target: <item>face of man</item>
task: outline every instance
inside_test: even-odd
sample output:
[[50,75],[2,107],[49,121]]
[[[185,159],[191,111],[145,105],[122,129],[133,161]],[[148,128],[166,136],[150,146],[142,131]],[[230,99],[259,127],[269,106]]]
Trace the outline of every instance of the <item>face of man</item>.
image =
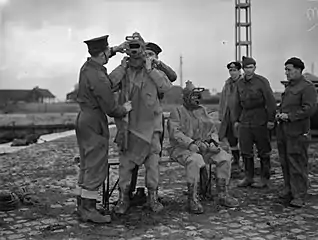
[[230,77],[233,79],[237,79],[239,76],[240,75],[240,71],[236,68],[230,68],[229,71]]
[[107,49],[103,52],[100,54],[100,57],[103,65],[107,64],[109,60],[109,58],[111,54],[110,48],[108,46]]
[[244,67],[244,72],[247,78],[248,77],[252,77],[254,74],[256,67],[254,64],[250,64]]
[[158,55],[154,52],[151,50],[145,50],[146,56],[146,57],[151,58],[158,59]]
[[287,64],[285,67],[285,74],[287,78],[288,81],[295,79],[298,79],[301,75],[302,74],[300,69],[296,68],[291,64]]

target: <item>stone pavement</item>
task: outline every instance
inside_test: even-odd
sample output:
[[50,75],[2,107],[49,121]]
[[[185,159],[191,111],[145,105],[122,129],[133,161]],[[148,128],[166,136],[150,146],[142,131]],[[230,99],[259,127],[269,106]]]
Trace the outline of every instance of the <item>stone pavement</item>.
[[[126,239],[134,240],[153,239],[191,239],[195,240],[206,239],[249,239],[253,240],[270,239],[318,239],[318,173],[315,163],[317,158],[316,154],[317,144],[311,146],[310,154],[311,158],[311,171],[310,176],[311,184],[307,206],[301,209],[296,209],[285,207],[277,202],[276,196],[278,189],[282,184],[282,176],[277,161],[277,153],[274,149],[272,157],[275,173],[272,177],[272,186],[267,190],[244,189],[235,188],[236,180],[231,181],[231,193],[240,199],[241,207],[233,209],[225,209],[212,201],[204,202],[205,213],[201,215],[188,214],[186,207],[186,197],[183,192],[186,188],[184,177],[184,169],[176,163],[167,163],[161,166],[161,182],[160,195],[165,208],[163,212],[156,214],[152,213],[143,206],[131,208],[127,214],[121,217],[113,216],[113,223],[106,225],[96,225],[79,222],[74,212],[75,206],[74,190],[76,186],[77,176],[77,167],[72,158],[78,153],[75,136],[68,137],[30,147],[21,151],[0,157],[0,186],[6,189],[11,189],[15,186],[27,186],[36,192],[43,204],[36,206],[21,206],[18,210],[7,212],[0,212],[0,240],[9,239]],[[114,183],[117,177],[117,171],[115,167],[111,173],[111,182]],[[144,173],[142,168],[138,185],[143,185]],[[114,148],[111,148],[110,156],[115,157]],[[116,192],[110,201],[116,201]]]

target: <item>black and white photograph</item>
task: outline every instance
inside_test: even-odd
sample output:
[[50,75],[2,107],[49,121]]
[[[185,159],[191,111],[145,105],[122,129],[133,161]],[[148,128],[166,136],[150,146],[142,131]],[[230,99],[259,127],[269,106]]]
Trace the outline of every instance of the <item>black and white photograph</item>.
[[0,0],[0,240],[240,240],[318,240],[318,0]]

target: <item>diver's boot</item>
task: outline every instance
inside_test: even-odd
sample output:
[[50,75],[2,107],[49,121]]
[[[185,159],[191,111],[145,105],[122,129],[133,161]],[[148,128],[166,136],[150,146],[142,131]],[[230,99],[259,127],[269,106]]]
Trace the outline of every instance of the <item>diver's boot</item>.
[[228,207],[231,208],[237,207],[239,206],[239,202],[236,198],[232,197],[228,194],[228,188],[226,184],[226,179],[220,178],[218,178],[216,182],[217,193],[218,195],[219,204],[222,206]]
[[120,214],[125,214],[129,208],[130,206],[130,198],[129,194],[130,190],[130,186],[128,186],[123,190],[119,189],[119,199],[114,209],[115,213]]
[[188,183],[188,201],[189,209],[191,213],[200,214],[202,214],[204,211],[203,207],[201,204],[197,195],[197,183]]
[[153,212],[157,212],[155,213],[162,211],[164,207],[163,206],[159,201],[158,198],[158,191],[156,190],[150,190],[148,187],[148,204],[150,208]]

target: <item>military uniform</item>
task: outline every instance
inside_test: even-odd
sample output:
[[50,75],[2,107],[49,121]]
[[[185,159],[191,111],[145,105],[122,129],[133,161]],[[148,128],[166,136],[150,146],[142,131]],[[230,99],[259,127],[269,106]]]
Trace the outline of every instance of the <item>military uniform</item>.
[[[234,127],[234,116],[235,98],[235,94],[237,90],[237,81],[243,77],[240,74],[237,79],[232,79],[231,77],[227,79],[221,93],[220,101],[219,106],[219,119],[221,123],[219,130],[219,137],[221,141],[226,138],[229,144],[230,148],[233,158],[233,167],[239,168],[240,152],[238,146],[238,138],[236,129]],[[241,64],[237,62],[232,62],[227,65],[227,69],[234,68],[240,71],[241,67]]]
[[[271,148],[269,132],[267,125],[268,121],[274,123],[275,119],[276,106],[276,102],[268,80],[262,76],[254,74],[251,79],[247,79],[245,76],[237,82],[237,93],[235,99],[235,112],[234,120],[239,123],[239,130],[238,128],[240,150],[242,155],[245,166],[245,178],[237,186],[245,187],[253,184],[254,172],[254,143],[256,146],[261,163],[261,179],[260,183],[256,183],[254,187],[263,187],[267,186],[268,181],[270,178],[270,158]],[[243,58],[243,65],[256,64],[254,59],[248,58]]]
[[[98,195],[98,190],[106,178],[108,161],[109,139],[109,132],[107,116],[114,117],[124,117],[127,113],[126,109],[122,106],[118,106],[115,100],[111,87],[111,83],[106,68],[89,57],[80,70],[79,83],[77,101],[80,107],[80,111],[76,120],[76,134],[80,155],[80,170],[78,182],[81,189],[81,202],[79,208],[79,214],[84,221],[103,222],[109,222],[106,218],[98,213],[96,209],[96,202]],[[90,51],[95,51],[102,52],[106,50],[108,45],[107,40],[108,35],[103,37],[86,41]]]
[[[212,119],[208,114],[205,108],[199,105],[191,104],[191,98],[193,87],[186,87],[183,92],[184,98],[184,104],[172,110],[168,123],[168,128],[170,143],[169,153],[172,159],[178,162],[186,168],[186,179],[188,187],[188,198],[190,210],[195,213],[203,213],[203,208],[199,201],[197,194],[198,192],[198,186],[201,186],[200,191],[202,193],[206,192],[207,180],[207,172],[206,165],[211,163],[216,164],[217,187],[219,196],[220,204],[227,206],[238,206],[237,200],[229,196],[227,192],[227,188],[231,174],[231,155],[219,148],[214,144],[218,142],[217,130]],[[190,149],[192,144],[197,145],[200,151],[196,152]]]
[[[283,198],[290,197],[292,200],[291,205],[300,206],[304,203],[308,187],[308,152],[310,123],[310,118],[314,113],[316,109],[317,95],[316,89],[312,83],[301,76],[300,78],[290,80],[282,96],[282,100],[278,110],[279,113],[284,113],[288,114],[288,121],[282,121],[278,120],[277,131],[277,143],[279,154],[279,158],[281,163],[285,186],[284,189],[280,195]],[[299,63],[302,65],[304,64],[296,60],[296,64]]]
[[[118,133],[115,141],[120,146],[124,146],[122,141],[127,141],[127,149],[121,148],[119,171],[119,185],[120,193],[119,200],[115,208],[115,212],[121,214],[125,213],[130,205],[129,195],[132,172],[136,165],[144,164],[146,169],[146,185],[148,189],[148,203],[152,210],[156,212],[160,211],[163,207],[158,201],[157,193],[159,177],[159,164],[161,148],[160,139],[163,130],[162,125],[162,110],[158,95],[167,91],[172,87],[171,83],[163,72],[155,68],[148,71],[144,68],[143,63],[139,58],[130,58],[128,68],[123,71],[124,75],[121,79],[117,79],[115,82],[121,82],[121,89],[119,95],[119,102],[126,102],[128,99],[132,101],[132,111],[129,115],[129,119],[128,124],[117,118]],[[129,133],[125,137],[125,132]]]

